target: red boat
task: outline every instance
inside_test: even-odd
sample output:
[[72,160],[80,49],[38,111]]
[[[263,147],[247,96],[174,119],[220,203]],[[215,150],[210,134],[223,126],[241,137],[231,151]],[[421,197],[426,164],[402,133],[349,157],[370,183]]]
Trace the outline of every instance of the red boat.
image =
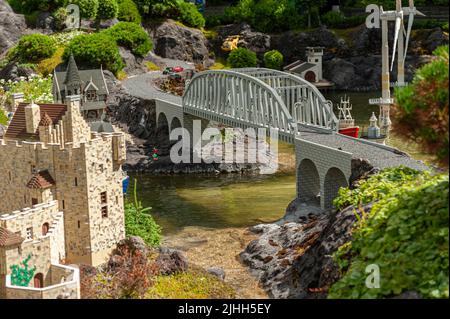
[[359,136],[359,132],[360,128],[358,126],[354,126],[354,127],[343,128],[338,131],[340,134],[345,135],[356,138],[360,137]]

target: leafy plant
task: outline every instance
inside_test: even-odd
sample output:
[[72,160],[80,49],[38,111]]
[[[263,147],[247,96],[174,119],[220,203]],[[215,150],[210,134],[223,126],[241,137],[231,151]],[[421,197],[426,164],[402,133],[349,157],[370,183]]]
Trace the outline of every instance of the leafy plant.
[[19,81],[15,81],[0,79],[0,95],[1,95],[4,87],[8,87],[7,91],[3,93],[8,101],[13,93],[24,93],[24,100],[29,101],[33,100],[33,101],[41,103],[49,103],[53,102],[52,87],[52,76],[50,73],[48,77],[42,77],[38,75],[34,75],[29,77],[30,78],[21,77]]
[[118,0],[119,11],[118,12],[118,18],[120,21],[133,22],[139,24],[140,24],[142,19],[136,4],[131,0]]
[[280,52],[276,50],[271,50],[273,51],[269,51],[264,54],[264,63],[267,68],[269,68],[273,69],[280,70],[283,64],[283,56]]
[[62,57],[64,52],[64,48],[60,46],[55,52],[52,57],[45,59],[38,63],[37,67],[36,68],[37,72],[38,72],[45,77],[52,73],[53,71],[57,66],[63,62],[63,61]]
[[[1,107],[0,109],[0,125],[6,125],[8,122],[8,117],[6,116],[5,112]],[[0,93],[1,95],[1,91],[0,89]]]
[[12,265],[10,266],[11,272],[11,284],[15,286],[27,287],[32,279],[36,270],[36,265],[31,268],[29,267],[28,263],[32,256],[30,253],[21,263],[21,267],[20,265]]
[[98,6],[96,18],[98,21],[102,20],[106,20],[116,18],[118,15],[119,6],[118,5],[117,0],[98,0]]
[[64,59],[67,60],[71,52],[73,53],[74,57],[78,63],[91,67],[97,68],[101,65],[105,68],[115,73],[123,69],[124,65],[122,60],[115,40],[109,35],[103,32],[92,34],[83,34],[75,37],[64,50]]
[[405,87],[396,89],[395,93],[397,106],[394,109],[395,120],[393,124],[393,130],[399,134],[418,143],[421,148],[426,152],[432,154],[436,154],[437,161],[444,167],[448,167],[449,163],[449,64],[449,45],[437,48],[434,53],[435,59],[421,68],[417,71],[411,84]]
[[102,32],[111,36],[117,43],[117,44],[125,47],[131,50],[135,55],[145,56],[152,48],[153,44],[151,40],[146,32],[140,25],[130,22],[119,22],[119,23],[108,29]]
[[66,4],[77,4],[80,10],[80,16],[87,19],[94,18],[97,16],[97,12],[99,7],[99,0],[68,0]]
[[144,208],[139,200],[138,202],[136,191],[137,191],[137,180],[135,180],[134,187],[134,202],[130,202],[125,205],[125,230],[127,236],[139,236],[145,241],[147,245],[152,246],[159,246],[161,239],[161,228],[148,213],[151,209],[150,207]]
[[[448,175],[439,175],[431,177],[427,174],[418,174],[415,179],[410,180],[411,175],[387,191],[382,183],[378,191],[384,194],[379,201],[374,204],[370,213],[363,219],[353,231],[353,240],[340,248],[334,256],[343,273],[343,277],[331,287],[328,298],[383,298],[401,294],[406,291],[417,291],[425,298],[449,298],[449,198],[448,194],[449,188]],[[380,289],[371,289],[366,286],[365,281],[368,275],[365,270],[367,266],[375,263],[380,269]],[[374,184],[374,180],[369,179],[361,185],[364,189],[376,192],[376,186],[369,187],[365,184]],[[392,174],[392,170],[386,174]]]
[[51,57],[55,53],[56,49],[56,43],[52,37],[37,33],[38,34],[34,34],[22,36],[14,52],[17,55],[21,62],[38,62],[43,59]]
[[64,7],[63,7],[56,9],[52,14],[53,18],[54,16],[54,21],[56,30],[63,30],[65,27],[66,29],[66,20],[68,16],[68,12],[66,8]]
[[234,68],[256,67],[257,65],[257,58],[256,53],[246,48],[237,48],[230,53],[228,58],[227,60],[227,64]]
[[177,6],[179,11],[179,16],[182,22],[186,24],[188,26],[198,28],[203,28],[205,25],[205,20],[202,14],[199,12],[197,7],[192,3],[185,2],[184,0],[180,0],[177,2]]

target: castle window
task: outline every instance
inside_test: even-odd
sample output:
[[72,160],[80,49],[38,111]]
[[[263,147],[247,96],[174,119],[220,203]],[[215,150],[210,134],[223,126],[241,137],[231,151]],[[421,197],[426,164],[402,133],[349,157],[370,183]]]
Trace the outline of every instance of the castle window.
[[9,181],[12,181],[12,176],[10,170],[8,173],[9,177]]
[[39,204],[38,203],[38,199],[36,198],[32,198],[31,202],[32,200],[32,206]]
[[35,171],[35,165],[31,165],[31,173],[34,173]]
[[49,223],[44,223],[42,226],[42,235],[44,236],[48,233],[49,229]]
[[86,92],[86,96],[87,100],[91,101],[95,101],[97,97],[97,92],[94,90],[89,90]]
[[65,202],[66,201],[62,200],[62,209],[65,209]]
[[78,229],[82,228],[81,227],[81,223],[78,219]]
[[30,227],[26,229],[26,240],[32,240],[33,238],[33,229],[34,228]]
[[103,219],[104,218],[108,217],[108,208],[107,206],[103,206],[101,209],[101,214]]
[[107,192],[101,192],[100,196],[101,202],[101,204],[106,204],[107,202]]
[[74,179],[74,186],[78,186],[78,181],[76,177]]

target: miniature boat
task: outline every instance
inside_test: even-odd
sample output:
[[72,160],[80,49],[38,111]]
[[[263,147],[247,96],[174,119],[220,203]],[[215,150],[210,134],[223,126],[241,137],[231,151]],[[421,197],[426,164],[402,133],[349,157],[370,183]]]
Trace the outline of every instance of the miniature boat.
[[355,126],[354,123],[355,122],[351,114],[352,106],[350,103],[350,98],[345,96],[343,99],[341,96],[341,101],[338,106],[339,114],[339,128],[338,132],[343,135],[349,136],[354,138],[358,138],[360,129],[359,126]]

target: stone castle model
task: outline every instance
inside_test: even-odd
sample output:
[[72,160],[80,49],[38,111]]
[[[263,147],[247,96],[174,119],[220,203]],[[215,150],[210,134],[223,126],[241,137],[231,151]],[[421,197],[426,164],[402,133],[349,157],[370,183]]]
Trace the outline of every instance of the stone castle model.
[[[79,270],[70,264],[86,264],[96,266],[104,263],[116,243],[125,237],[124,224],[124,213],[121,164],[125,161],[126,153],[123,133],[98,133],[91,131],[80,111],[81,97],[77,95],[65,96],[65,104],[45,104],[25,103],[16,100],[16,111],[0,143],[0,179],[2,183],[0,190],[0,298],[79,298]],[[11,283],[11,265],[20,265],[27,256],[31,256],[28,265],[36,267],[34,278],[27,287],[20,287]]]

